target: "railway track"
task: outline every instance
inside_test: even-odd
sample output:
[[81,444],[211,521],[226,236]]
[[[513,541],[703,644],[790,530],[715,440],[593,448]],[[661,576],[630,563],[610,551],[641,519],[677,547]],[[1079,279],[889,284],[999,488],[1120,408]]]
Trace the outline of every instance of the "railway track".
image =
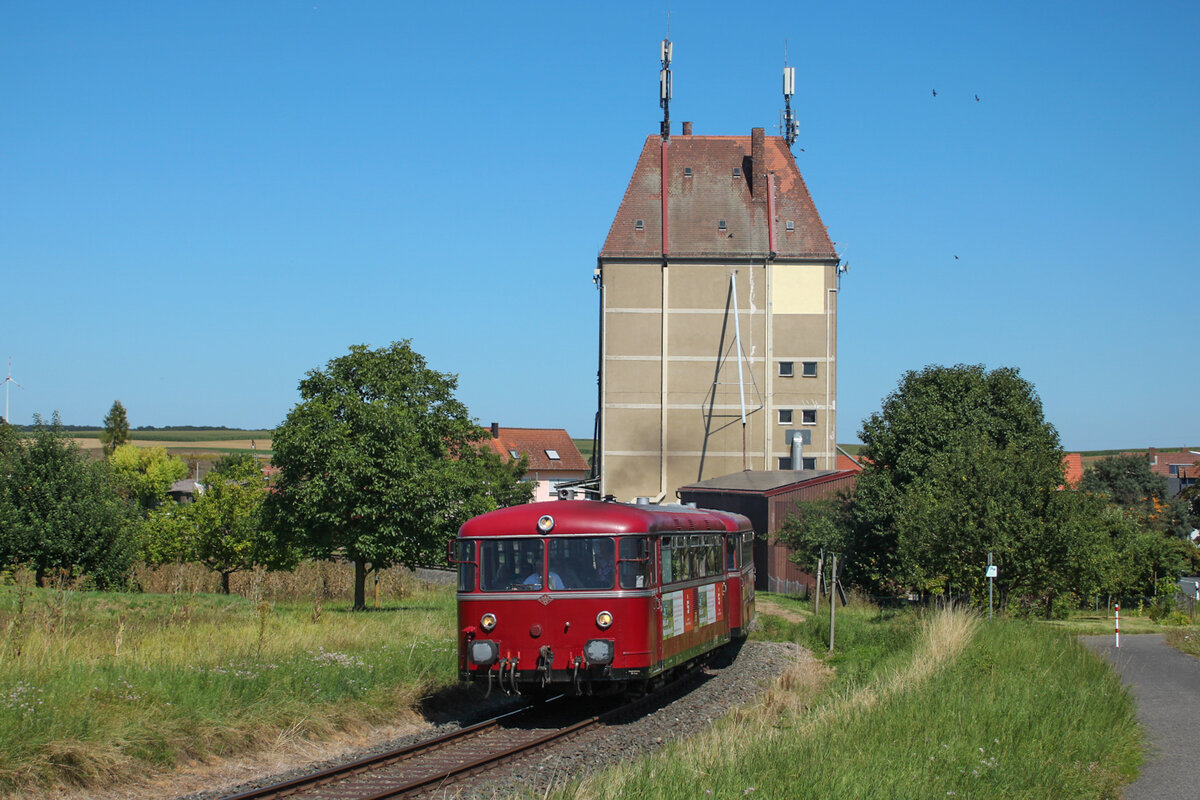
[[230,796],[223,800],[263,800],[288,797],[297,800],[376,800],[415,796],[454,784],[472,775],[571,738],[623,712],[628,713],[629,704],[580,719],[577,712],[571,721],[563,721],[564,709],[526,708],[420,743],[366,758],[291,780]]
[[581,712],[577,704],[582,699],[565,696],[548,701],[544,706],[529,707],[422,742],[279,783],[226,797],[222,800],[265,800],[284,797],[294,800],[379,800],[426,795],[459,784],[473,775],[505,765],[544,748],[552,747],[598,726],[629,717],[675,693],[697,678],[691,673],[662,687],[655,693],[601,711],[594,700],[588,700],[596,714]]

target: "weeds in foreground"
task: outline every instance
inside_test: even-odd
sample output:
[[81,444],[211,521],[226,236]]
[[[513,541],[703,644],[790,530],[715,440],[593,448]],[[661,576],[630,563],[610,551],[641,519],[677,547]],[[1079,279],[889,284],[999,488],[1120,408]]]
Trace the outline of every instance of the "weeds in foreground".
[[454,601],[451,589],[432,588],[410,580],[408,600],[362,615],[334,605],[315,620],[308,601],[257,599],[177,592],[159,595],[95,593],[10,586],[0,589],[0,793],[23,791],[44,796],[66,786],[100,788],[185,761],[226,755],[412,717],[419,699],[455,682]]
[[[1107,667],[1068,636],[1044,627],[1007,622],[985,624],[971,614],[952,610],[921,616],[913,613],[838,621],[838,630],[862,645],[843,654],[837,669],[857,676],[849,680],[840,675],[822,692],[825,679],[813,672],[804,679],[786,675],[758,704],[726,718],[702,735],[676,744],[636,764],[610,770],[559,793],[559,797],[727,797],[751,794],[766,798],[970,797],[974,798],[1115,797],[1135,771],[1141,753],[1131,699]],[[894,646],[881,654],[869,645],[872,631]],[[859,657],[873,665],[865,669],[855,666]]]

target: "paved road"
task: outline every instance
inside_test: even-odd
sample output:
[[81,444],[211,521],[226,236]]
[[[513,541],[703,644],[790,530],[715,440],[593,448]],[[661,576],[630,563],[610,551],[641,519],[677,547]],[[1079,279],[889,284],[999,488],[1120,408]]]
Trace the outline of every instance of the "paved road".
[[1146,729],[1151,748],[1138,779],[1126,789],[1124,799],[1197,800],[1200,796],[1200,660],[1166,645],[1163,634],[1122,635],[1120,649],[1114,649],[1114,636],[1081,636],[1079,640],[1109,661],[1136,698],[1138,720]]

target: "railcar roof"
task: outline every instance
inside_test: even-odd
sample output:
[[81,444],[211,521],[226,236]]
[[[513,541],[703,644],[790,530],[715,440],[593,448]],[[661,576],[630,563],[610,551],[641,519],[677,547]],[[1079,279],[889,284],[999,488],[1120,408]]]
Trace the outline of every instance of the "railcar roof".
[[564,500],[525,504],[497,510],[471,519],[462,525],[458,535],[463,538],[498,536],[538,536],[537,520],[544,515],[551,515],[556,523],[550,535],[611,535],[641,533],[733,532],[752,528],[749,520],[744,516],[727,512],[678,506],[650,506],[586,500]]

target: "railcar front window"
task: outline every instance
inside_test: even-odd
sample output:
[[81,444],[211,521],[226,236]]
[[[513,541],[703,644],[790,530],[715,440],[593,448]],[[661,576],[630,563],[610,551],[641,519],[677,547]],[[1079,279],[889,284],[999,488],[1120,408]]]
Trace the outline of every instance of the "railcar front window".
[[619,539],[619,586],[623,589],[638,589],[650,586],[652,571],[651,550],[648,539],[627,537]]
[[544,540],[533,538],[512,539],[487,539],[480,541],[480,590],[485,591],[540,591],[544,584]]
[[471,592],[475,590],[476,571],[475,554],[475,548],[476,542],[472,540],[459,540],[454,543],[453,557],[458,566],[458,592]]
[[552,538],[549,542],[549,589],[575,590],[588,589],[613,589],[616,559],[614,540],[607,537],[572,537]]

